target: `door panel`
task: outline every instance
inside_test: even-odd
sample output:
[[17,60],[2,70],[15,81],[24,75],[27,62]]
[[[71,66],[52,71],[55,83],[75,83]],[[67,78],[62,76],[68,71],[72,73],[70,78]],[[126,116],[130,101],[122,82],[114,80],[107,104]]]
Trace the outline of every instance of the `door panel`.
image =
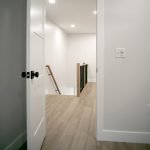
[[30,5],[31,7],[30,12],[31,18],[30,23],[31,21],[31,27],[30,25],[31,29],[31,32],[34,33],[38,34],[39,36],[43,37],[44,30],[44,26],[43,21],[44,23],[44,16],[43,18],[44,13],[44,9],[43,4],[44,6],[43,2],[45,1],[41,0],[31,0],[31,5]]
[[28,15],[28,26],[27,35],[28,33],[27,40],[27,46],[28,44],[27,53],[27,69],[28,71],[32,71],[39,72],[39,77],[31,80],[27,80],[27,108],[28,112],[27,116],[28,128],[27,126],[28,132],[27,130],[28,136],[28,150],[40,150],[42,144],[45,137],[45,110],[44,81],[44,33],[44,9],[43,5],[42,0],[28,0],[28,11],[30,12]]
[[44,77],[43,73],[44,65],[44,56],[43,45],[44,40],[40,37],[34,33],[32,33],[31,36],[31,59],[32,57],[31,64],[31,70],[34,70],[39,72],[39,77],[32,80],[31,81],[31,119],[32,117],[31,122],[32,132],[33,138],[35,137],[38,141],[37,143],[40,144],[42,144],[42,141],[40,141],[41,140],[37,138],[39,137],[43,136],[43,132],[41,136],[38,132],[42,132],[39,130],[43,130],[44,133],[45,132],[44,125],[45,121],[44,114],[44,107],[45,109],[44,102]]

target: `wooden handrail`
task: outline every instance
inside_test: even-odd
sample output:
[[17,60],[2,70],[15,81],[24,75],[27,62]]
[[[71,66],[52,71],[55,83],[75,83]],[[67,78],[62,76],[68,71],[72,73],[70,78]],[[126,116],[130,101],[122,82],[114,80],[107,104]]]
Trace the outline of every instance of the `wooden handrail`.
[[55,78],[51,69],[49,65],[46,65],[47,71],[48,71],[48,75],[51,76],[56,87],[56,91],[60,94],[58,95],[61,95],[61,93],[59,89]]

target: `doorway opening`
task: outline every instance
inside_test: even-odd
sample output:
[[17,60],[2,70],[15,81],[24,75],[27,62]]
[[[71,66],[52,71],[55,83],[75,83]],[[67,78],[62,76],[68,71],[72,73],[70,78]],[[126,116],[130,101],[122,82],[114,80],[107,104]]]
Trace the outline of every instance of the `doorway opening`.
[[50,70],[45,67],[45,84],[46,106],[46,138],[43,144],[43,149],[60,149],[64,150],[81,149],[90,149],[94,142],[96,142],[96,12],[96,0],[79,0],[64,0],[62,1],[58,0],[55,1],[46,1],[45,7],[46,6],[45,33],[45,66],[49,66]]

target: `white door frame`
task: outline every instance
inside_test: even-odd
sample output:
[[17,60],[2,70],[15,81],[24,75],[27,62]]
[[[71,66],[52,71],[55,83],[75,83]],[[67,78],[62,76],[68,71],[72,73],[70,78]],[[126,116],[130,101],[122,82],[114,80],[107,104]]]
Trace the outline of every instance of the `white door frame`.
[[100,141],[102,140],[103,134],[103,129],[104,111],[104,0],[97,0],[97,43],[97,59],[97,92],[97,114],[96,119],[97,123],[97,140]]
[[[26,27],[27,25],[26,32],[26,69],[27,71],[29,70],[30,72],[30,9],[31,1],[29,0],[27,0],[27,12]],[[32,137],[28,134],[32,133],[30,131],[29,125],[30,115],[30,109],[29,109],[31,105],[30,104],[30,100],[29,102],[30,98],[30,80],[27,79],[26,82],[26,98],[27,114],[27,147],[29,148],[31,144],[30,141],[31,141],[30,137]]]

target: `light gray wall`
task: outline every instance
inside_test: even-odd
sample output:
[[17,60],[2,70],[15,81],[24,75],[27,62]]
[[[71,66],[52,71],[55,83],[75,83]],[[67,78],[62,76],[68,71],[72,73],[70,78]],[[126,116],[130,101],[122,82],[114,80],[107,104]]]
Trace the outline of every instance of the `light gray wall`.
[[[67,81],[66,75],[67,69],[66,65],[67,53],[67,43],[68,39],[67,38],[67,34],[61,29],[57,26],[51,21],[47,19],[47,21],[45,24],[45,65],[50,65],[50,66],[55,77],[58,85],[62,94],[66,94],[64,88],[65,86],[66,88],[66,79]],[[47,72],[45,68],[45,85],[46,91],[45,89],[46,94],[54,94],[58,93],[55,91],[56,88],[51,78],[49,77]]]
[[5,148],[26,130],[26,87],[25,80],[21,78],[21,71],[25,71],[26,65],[26,0],[1,0],[0,3],[0,150],[2,150]]
[[[149,7],[150,5],[150,1],[146,0],[122,0],[120,1],[116,0],[111,1],[106,1],[104,9],[105,9],[105,17],[104,21],[105,25],[104,31],[105,35],[105,45],[104,43],[105,51],[105,100],[104,117],[105,115],[104,125],[105,129],[121,130],[130,131],[135,131],[150,132],[150,116],[146,112],[146,108],[147,104],[150,104],[150,47],[150,16],[149,18],[150,11]],[[127,48],[127,55],[125,59],[115,59],[115,48],[121,48]]]
[[86,63],[88,64],[88,82],[96,82],[96,34],[69,34],[68,37],[67,58],[67,67],[69,71],[70,69],[70,74],[68,74],[67,82],[68,86],[74,87],[76,90],[77,84],[76,86],[77,81],[76,72],[76,64],[79,63],[81,64]]
[[[100,118],[100,114],[98,113],[98,125],[102,124],[102,135],[99,130],[98,133],[100,139],[107,140],[128,141],[131,142],[143,142],[150,143],[150,114],[148,111],[147,105],[150,104],[150,37],[150,10],[149,8],[150,4],[150,0],[108,0],[104,0],[104,12],[100,5],[98,6],[99,10],[98,18],[99,24],[98,31],[100,31],[102,27],[104,30],[104,37],[101,32],[97,32],[99,37],[98,41],[103,40],[104,48],[98,45],[98,51],[103,49],[104,55],[104,102],[102,99],[98,99],[98,111],[100,110],[103,118]],[[119,58],[115,58],[115,48],[126,48],[126,58],[123,59]],[[103,0],[98,0],[101,5]],[[101,108],[100,103],[104,106]],[[103,72],[103,68],[99,67]],[[98,75],[101,76],[102,74]],[[104,22],[104,28],[103,27]]]
[[[89,71],[88,78],[89,82],[95,82],[96,80],[96,35],[94,34],[68,34],[66,33],[51,21],[47,18],[47,22],[45,24],[45,64],[49,64],[50,65],[55,77],[59,87],[62,95],[76,95],[76,64],[79,63],[84,63],[82,62],[88,63],[89,67],[88,69]],[[45,68],[45,93],[48,94],[56,94],[55,87],[52,81],[49,77]]]

